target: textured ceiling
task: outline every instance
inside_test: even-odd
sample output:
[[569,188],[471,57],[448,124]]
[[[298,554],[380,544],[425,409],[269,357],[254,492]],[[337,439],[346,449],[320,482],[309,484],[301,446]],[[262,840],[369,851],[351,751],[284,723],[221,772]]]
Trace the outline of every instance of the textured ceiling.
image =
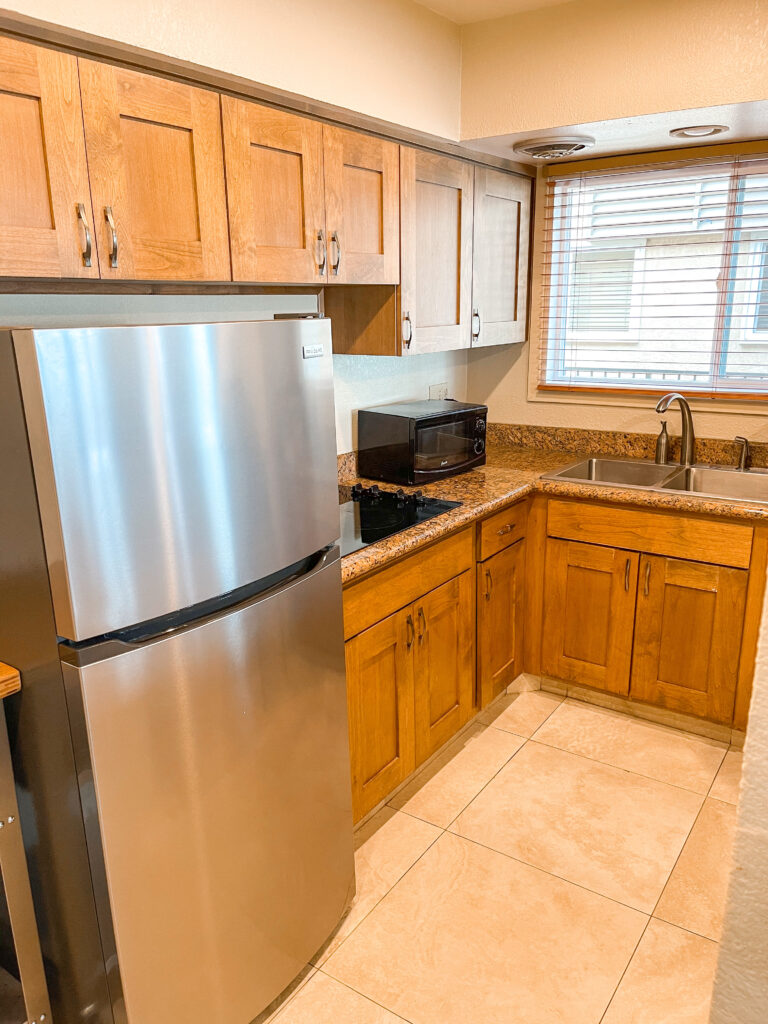
[[568,0],[416,0],[417,3],[459,24],[463,24],[487,20],[521,12],[556,5]]

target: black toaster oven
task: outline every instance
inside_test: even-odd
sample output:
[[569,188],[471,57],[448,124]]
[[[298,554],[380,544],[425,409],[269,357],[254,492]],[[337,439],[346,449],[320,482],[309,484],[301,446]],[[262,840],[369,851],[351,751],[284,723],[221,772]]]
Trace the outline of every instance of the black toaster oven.
[[486,460],[485,445],[488,407],[450,400],[428,400],[396,403],[358,410],[358,471],[360,476],[402,485],[416,485],[430,482],[483,465]]

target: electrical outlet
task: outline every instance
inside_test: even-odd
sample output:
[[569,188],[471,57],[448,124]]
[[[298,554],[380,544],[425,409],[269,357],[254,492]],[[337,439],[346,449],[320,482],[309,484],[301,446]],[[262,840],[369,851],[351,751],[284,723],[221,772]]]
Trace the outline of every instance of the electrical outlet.
[[429,400],[448,400],[448,382],[434,384],[429,386]]

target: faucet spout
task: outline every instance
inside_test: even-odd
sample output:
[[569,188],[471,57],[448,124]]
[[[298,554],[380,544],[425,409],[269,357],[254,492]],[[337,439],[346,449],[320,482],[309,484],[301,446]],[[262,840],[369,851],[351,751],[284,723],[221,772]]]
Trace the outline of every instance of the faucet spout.
[[682,421],[682,433],[681,442],[680,465],[689,466],[694,463],[695,435],[691,410],[688,401],[681,393],[669,393],[660,399],[656,407],[656,413],[662,413],[667,411],[672,402],[677,401],[680,406]]

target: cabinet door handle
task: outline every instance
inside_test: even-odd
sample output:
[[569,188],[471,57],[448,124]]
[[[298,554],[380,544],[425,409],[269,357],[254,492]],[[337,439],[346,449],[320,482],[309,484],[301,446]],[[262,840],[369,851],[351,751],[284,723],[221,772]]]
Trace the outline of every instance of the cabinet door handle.
[[[472,314],[472,330],[471,332],[473,340],[479,338],[481,330],[481,320],[479,312],[476,308]],[[475,321],[477,326],[475,327]]]
[[409,650],[412,646],[415,638],[415,629],[412,615],[408,614],[406,621],[407,629],[407,647]]
[[84,203],[77,203],[76,208],[78,217],[83,227],[85,240],[85,245],[82,251],[82,261],[84,266],[90,268],[92,265],[92,241]]
[[317,232],[316,239],[316,259],[318,266],[318,274],[321,276],[325,274],[327,263],[327,249],[324,232],[322,229]]
[[335,247],[335,252],[336,254],[335,259],[331,266],[331,270],[334,275],[338,275],[342,256],[342,250],[338,232],[334,231],[331,236],[331,242]]
[[109,252],[110,268],[118,268],[118,237],[111,206],[105,206],[104,211],[105,219],[109,227],[111,235]]
[[501,528],[497,532],[497,536],[503,536],[510,533],[514,530],[516,523],[510,523]]
[[418,608],[418,613],[419,621],[421,626],[421,630],[418,637],[420,645],[423,641],[427,630],[426,618],[422,607]]
[[651,565],[650,561],[646,561],[645,569],[644,592],[644,596],[647,597],[649,596],[649,589],[651,569]]
[[[407,310],[403,319],[403,342],[407,348],[410,348],[413,335],[413,327],[410,314]],[[407,335],[405,329],[407,323],[408,328]]]
[[493,587],[492,576],[490,569],[486,569],[486,579],[487,583],[485,595],[486,600],[491,600],[491,592]]
[[629,591],[631,561],[631,559],[627,557],[625,568],[625,572],[624,587],[625,591]]

